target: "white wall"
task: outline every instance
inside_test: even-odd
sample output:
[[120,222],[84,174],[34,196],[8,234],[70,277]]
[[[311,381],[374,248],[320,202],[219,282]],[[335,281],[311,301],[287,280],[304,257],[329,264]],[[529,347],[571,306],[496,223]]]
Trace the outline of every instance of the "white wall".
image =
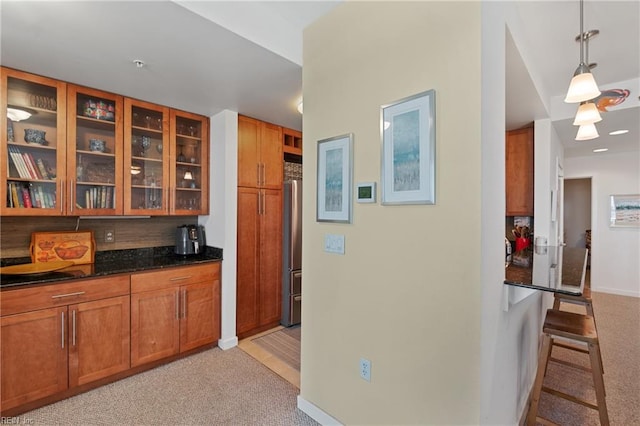
[[578,179],[565,179],[564,204],[564,219],[565,241],[568,247],[585,247],[586,239],[586,230],[591,229],[591,178],[580,178]]
[[592,204],[591,208],[592,220],[591,286],[594,291],[598,291],[630,296],[640,297],[640,228],[613,228],[609,226],[610,198],[611,194],[640,194],[640,157],[638,153],[628,154],[623,153],[588,157],[574,157],[565,159],[565,178],[592,178]]
[[207,245],[223,248],[221,299],[221,337],[218,343],[220,348],[227,349],[237,345],[236,326],[236,266],[237,238],[237,139],[237,112],[226,110],[210,118],[210,215],[199,217],[199,223],[204,225],[207,237]]

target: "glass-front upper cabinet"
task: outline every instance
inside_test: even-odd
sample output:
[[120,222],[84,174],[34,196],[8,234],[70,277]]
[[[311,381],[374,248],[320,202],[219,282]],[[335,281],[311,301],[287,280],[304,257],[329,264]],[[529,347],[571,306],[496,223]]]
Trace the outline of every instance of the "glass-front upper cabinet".
[[67,151],[67,169],[69,192],[67,199],[67,215],[111,215],[122,214],[123,208],[121,189],[122,185],[122,148],[123,96],[70,84],[68,88]]
[[0,211],[1,215],[23,216],[46,215],[64,215],[64,198],[66,146],[65,120],[66,114],[66,83],[6,68],[0,68],[1,83],[0,94],[0,156]]
[[124,169],[124,179],[125,195],[124,214],[165,215],[169,213],[169,138],[169,108],[141,101],[125,98],[125,121],[124,150],[125,154]]
[[171,132],[170,139],[172,143],[172,163],[171,172],[172,200],[170,213],[174,215],[203,215],[209,213],[208,199],[209,173],[208,169],[209,159],[209,122],[207,117],[180,111],[171,110]]

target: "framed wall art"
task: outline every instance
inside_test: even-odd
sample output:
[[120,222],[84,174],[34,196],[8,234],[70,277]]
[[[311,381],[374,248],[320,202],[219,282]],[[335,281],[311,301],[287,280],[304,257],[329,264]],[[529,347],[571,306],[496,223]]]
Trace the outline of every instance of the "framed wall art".
[[615,227],[640,227],[640,194],[633,194],[629,195],[610,195],[610,226]]
[[350,223],[352,211],[351,204],[352,192],[352,162],[353,134],[347,134],[318,141],[317,152],[317,221]]
[[381,181],[382,204],[435,204],[435,144],[436,140],[435,117],[435,90],[429,90],[381,107],[382,161],[382,177]]

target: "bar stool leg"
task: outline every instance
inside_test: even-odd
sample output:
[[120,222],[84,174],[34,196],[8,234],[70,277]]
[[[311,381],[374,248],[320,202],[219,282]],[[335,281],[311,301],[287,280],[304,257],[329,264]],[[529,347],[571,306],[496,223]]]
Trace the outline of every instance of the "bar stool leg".
[[526,422],[528,426],[535,426],[544,377],[546,372],[546,368],[551,348],[551,338],[548,334],[544,334],[543,339],[542,346],[540,350],[539,362],[533,389],[532,392],[532,397]]
[[608,412],[606,404],[606,396],[603,376],[599,343],[589,343],[589,354],[591,361],[591,366],[599,414],[601,425],[608,426],[609,424]]

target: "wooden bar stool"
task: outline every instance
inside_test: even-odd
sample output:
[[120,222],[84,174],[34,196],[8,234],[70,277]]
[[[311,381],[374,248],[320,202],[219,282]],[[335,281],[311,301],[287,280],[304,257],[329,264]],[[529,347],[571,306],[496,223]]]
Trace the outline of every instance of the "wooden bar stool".
[[582,295],[579,296],[559,293],[554,293],[554,302],[553,309],[559,310],[561,307],[561,303],[568,303],[577,305],[581,305],[585,307],[587,315],[594,317],[595,322],[595,317],[593,307],[590,288],[585,285]]
[[[599,342],[593,317],[575,313],[549,309],[546,315],[543,327],[543,340],[537,372],[532,393],[532,399],[527,418],[527,424],[532,426],[536,424],[537,414],[541,392],[546,392],[598,411],[601,425],[609,425],[608,415],[605,398],[605,393]],[[543,382],[548,362],[550,361],[551,347],[556,336],[579,344],[586,344],[590,360],[590,369],[592,373],[597,403],[593,404],[566,393],[543,386]],[[581,368],[583,367],[567,362],[561,364]],[[539,420],[545,422],[544,418]]]
[[[553,309],[560,310],[562,303],[565,303],[584,306],[587,315],[593,317],[594,325],[597,329],[590,288],[585,286],[582,295],[579,296],[559,293],[554,293],[554,302]],[[564,347],[568,349],[587,353],[585,351],[559,343],[554,343],[555,346]],[[557,360],[553,359],[556,361],[561,362]],[[602,366],[602,359],[601,364]]]

